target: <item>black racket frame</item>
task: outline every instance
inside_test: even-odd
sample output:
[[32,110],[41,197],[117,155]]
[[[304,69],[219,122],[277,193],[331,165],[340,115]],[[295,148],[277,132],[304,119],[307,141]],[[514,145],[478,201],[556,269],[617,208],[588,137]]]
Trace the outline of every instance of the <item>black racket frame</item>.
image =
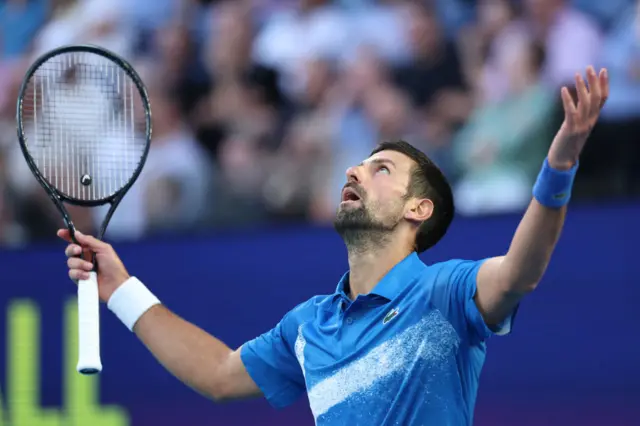
[[[102,239],[113,214],[121,201],[139,176],[146,161],[150,147],[152,132],[152,121],[151,106],[146,88],[141,78],[129,62],[113,52],[99,46],[84,44],[62,46],[49,51],[37,58],[27,71],[21,85],[17,101],[16,119],[17,123],[17,133],[21,149],[29,167],[39,183],[45,190],[61,214],[73,240],[77,242],[75,238],[75,227],[71,218],[63,203],[86,207],[94,207],[111,203],[110,208],[105,217],[99,231],[97,238]],[[126,72],[134,83],[142,99],[145,113],[146,129],[145,137],[147,141],[143,155],[136,170],[126,185],[109,197],[98,200],[79,200],[66,196],[47,181],[38,169],[33,158],[27,148],[22,119],[23,102],[28,84],[35,73],[43,64],[51,58],[58,55],[73,52],[86,52],[99,55],[113,62]]]

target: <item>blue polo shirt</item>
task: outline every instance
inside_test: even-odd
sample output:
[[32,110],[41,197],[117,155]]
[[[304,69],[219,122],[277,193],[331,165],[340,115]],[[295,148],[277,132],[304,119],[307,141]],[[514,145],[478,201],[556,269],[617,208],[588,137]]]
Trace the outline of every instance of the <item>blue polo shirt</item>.
[[241,350],[241,358],[248,372],[272,406],[280,409],[294,402],[305,391],[317,426],[399,425],[406,426],[431,425],[471,425],[481,369],[485,359],[487,338],[493,334],[506,334],[510,332],[512,317],[494,331],[486,326],[473,300],[476,289],[476,276],[482,261],[453,260],[426,266],[414,252],[398,264],[366,295],[360,295],[352,302],[345,292],[348,281],[348,273],[343,276],[334,294],[314,297],[290,310],[274,328],[244,345]]

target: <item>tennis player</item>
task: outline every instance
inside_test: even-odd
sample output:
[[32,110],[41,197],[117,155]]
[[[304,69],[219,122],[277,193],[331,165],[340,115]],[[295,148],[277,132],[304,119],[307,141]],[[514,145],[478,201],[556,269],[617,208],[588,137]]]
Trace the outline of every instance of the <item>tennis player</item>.
[[[71,244],[66,248],[71,279],[87,279],[91,264],[75,257],[84,249],[97,253],[100,297],[122,322],[137,335],[164,367],[186,384],[217,402],[262,395],[276,408],[286,407],[306,392],[317,425],[472,425],[480,372],[485,359],[486,341],[490,336],[508,334],[521,299],[534,290],[542,278],[562,228],[581,151],[609,93],[607,71],[587,67],[588,88],[580,74],[576,75],[577,102],[566,87],[561,90],[565,119],[553,142],[532,191],[534,196],[505,255],[476,261],[452,260],[426,266],[417,256],[443,238],[455,211],[450,187],[438,168],[423,154],[405,142],[382,143],[367,160],[349,169],[334,225],[347,245],[349,268],[332,294],[314,297],[289,311],[274,328],[234,350],[196,326],[176,316],[156,298],[144,284],[127,272],[111,245],[78,233],[81,246]],[[62,229],[57,235],[69,242],[68,231]]]

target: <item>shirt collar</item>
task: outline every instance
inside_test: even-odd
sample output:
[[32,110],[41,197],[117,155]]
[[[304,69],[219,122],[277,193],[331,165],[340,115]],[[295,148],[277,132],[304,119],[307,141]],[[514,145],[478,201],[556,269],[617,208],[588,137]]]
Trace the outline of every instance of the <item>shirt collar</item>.
[[[418,256],[416,252],[413,252],[393,267],[376,285],[370,293],[380,296],[390,301],[400,294],[406,285],[408,276],[413,276],[415,272],[416,268],[425,266]],[[350,299],[345,291],[345,287],[348,288],[349,272],[348,270],[340,280],[337,286],[334,296],[340,296],[344,298]]]

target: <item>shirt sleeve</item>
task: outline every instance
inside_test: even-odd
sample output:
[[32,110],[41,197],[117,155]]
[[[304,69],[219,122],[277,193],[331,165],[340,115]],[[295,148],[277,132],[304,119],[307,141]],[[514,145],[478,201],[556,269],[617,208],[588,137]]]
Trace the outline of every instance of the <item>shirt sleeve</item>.
[[464,319],[464,326],[468,331],[470,336],[482,342],[493,335],[506,335],[510,333],[518,307],[516,307],[509,317],[495,327],[489,328],[478,309],[474,299],[477,288],[477,275],[479,269],[486,259],[477,261],[461,260],[453,260],[441,263],[436,282],[439,293],[448,299],[447,303],[450,313],[459,318]]
[[298,321],[292,310],[285,315],[281,321],[272,329],[244,344],[241,349],[241,359],[248,373],[260,389],[269,403],[276,408],[283,408],[293,403],[305,390],[305,383],[303,373],[294,352],[295,342],[297,335]]

